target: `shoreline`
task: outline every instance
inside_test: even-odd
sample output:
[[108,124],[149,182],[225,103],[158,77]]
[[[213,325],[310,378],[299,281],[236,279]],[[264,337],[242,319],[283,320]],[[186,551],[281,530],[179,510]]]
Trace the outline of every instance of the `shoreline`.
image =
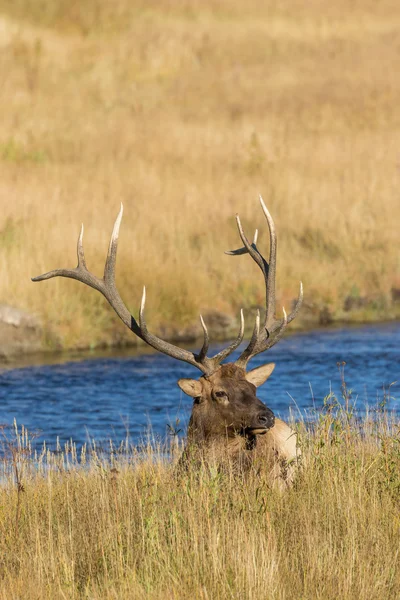
[[[158,352],[132,334],[132,341],[130,341],[129,332],[127,338],[114,344],[104,344],[93,347],[89,344],[73,348],[53,348],[44,346],[39,350],[36,345],[31,351],[27,350],[0,356],[0,372],[7,370],[80,361],[101,358],[136,356],[156,354]],[[328,324],[320,324],[314,323],[307,325],[300,323],[298,327],[292,327],[286,331],[285,337],[320,332],[336,331],[340,329],[354,329],[366,327],[381,327],[400,324],[400,316],[389,319],[359,320],[336,320]],[[187,337],[182,333],[176,337],[167,337],[166,341],[176,344],[183,348],[194,350],[201,347],[202,338],[198,336]],[[221,332],[214,337],[211,330],[211,344],[217,345],[230,342],[236,334],[221,336]],[[249,331],[244,339],[248,338]]]

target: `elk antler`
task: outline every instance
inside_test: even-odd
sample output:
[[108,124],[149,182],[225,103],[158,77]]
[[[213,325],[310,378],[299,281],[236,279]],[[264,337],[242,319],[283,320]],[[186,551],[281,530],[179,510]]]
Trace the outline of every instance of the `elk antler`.
[[155,349],[169,356],[189,363],[207,375],[211,374],[227,356],[231,354],[241,343],[244,333],[244,324],[243,311],[241,311],[241,323],[238,336],[231,344],[213,357],[207,357],[209,338],[207,328],[202,317],[200,316],[204,337],[203,346],[198,354],[180,348],[159,338],[148,331],[144,315],[146,295],[144,287],[139,316],[139,324],[134,318],[123,303],[115,284],[115,269],[119,232],[123,211],[122,203],[121,208],[114,225],[107,256],[103,279],[99,278],[88,271],[83,249],[83,224],[78,240],[77,246],[78,266],[73,269],[59,269],[48,272],[31,280],[35,282],[59,276],[75,279],[101,292],[114,310],[127,327],[141,339]]
[[235,364],[246,369],[247,362],[254,356],[272,347],[282,336],[289,322],[293,320],[299,311],[303,297],[303,287],[301,281],[299,297],[293,310],[288,317],[283,307],[283,319],[277,319],[275,315],[276,307],[275,287],[277,242],[275,228],[273,220],[260,195],[260,203],[268,224],[270,235],[270,253],[269,262],[266,261],[257,248],[256,244],[257,242],[258,233],[257,229],[252,243],[250,243],[245,234],[242,227],[239,215],[235,215],[239,232],[244,247],[233,251],[226,251],[227,254],[236,256],[248,253],[260,268],[264,276],[266,291],[266,305],[265,318],[262,326],[260,330],[260,315],[258,310],[252,336],[248,346],[243,352]]

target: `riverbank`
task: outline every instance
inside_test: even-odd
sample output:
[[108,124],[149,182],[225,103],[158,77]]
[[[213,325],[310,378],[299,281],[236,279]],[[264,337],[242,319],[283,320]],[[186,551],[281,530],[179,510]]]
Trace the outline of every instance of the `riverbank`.
[[[110,309],[110,318],[114,324],[114,330],[107,329],[96,342],[80,339],[79,343],[74,343],[71,338],[68,345],[64,345],[62,340],[51,325],[44,326],[38,317],[12,307],[0,305],[0,366],[9,363],[23,365],[46,363],[52,362],[51,355],[58,362],[61,355],[66,357],[81,356],[89,352],[116,351],[126,348],[136,348],[140,353],[152,352],[151,348],[131,332],[116,318]],[[306,332],[345,327],[355,327],[370,324],[382,324],[400,321],[400,304],[397,300],[389,307],[384,303],[380,308],[375,300],[364,301],[356,308],[352,307],[347,299],[344,309],[337,314],[331,312],[327,306],[321,307],[310,305],[305,302],[297,318],[288,328],[286,335],[301,332]],[[184,347],[202,346],[202,330],[199,320],[188,326],[162,325],[154,332],[166,340]],[[230,341],[236,337],[239,327],[239,320],[230,315],[213,311],[204,314],[212,343]],[[246,311],[246,332],[245,339],[250,337],[255,316],[255,311]]]
[[303,456],[303,468],[293,488],[281,493],[271,488],[267,473],[251,473],[244,479],[230,472],[219,473],[203,471],[178,475],[173,468],[179,455],[175,449],[173,463],[165,461],[165,448],[135,448],[122,444],[118,449],[109,444],[111,454],[102,455],[93,443],[77,453],[73,445],[67,445],[54,454],[44,451],[35,458],[30,450],[29,435],[21,432],[9,441],[7,457],[1,457],[0,516],[0,596],[6,598],[23,597],[27,600],[71,598],[161,600],[250,598],[254,600],[296,598],[333,600],[337,598],[367,600],[397,600],[400,581],[398,546],[400,527],[398,505],[400,497],[398,427],[382,406],[380,413],[361,422],[331,399],[312,428],[297,424]]

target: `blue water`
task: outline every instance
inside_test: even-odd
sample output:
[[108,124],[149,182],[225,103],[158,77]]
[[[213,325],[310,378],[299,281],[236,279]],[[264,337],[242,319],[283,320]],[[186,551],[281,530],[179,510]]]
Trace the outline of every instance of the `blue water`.
[[[175,382],[182,377],[198,377],[201,373],[191,366],[159,354],[139,355],[131,350],[118,355],[94,357],[55,364],[45,364],[20,368],[8,368],[0,371],[0,424],[12,425],[14,418],[33,432],[40,432],[39,442],[45,441],[54,448],[58,437],[61,443],[71,439],[79,445],[92,439],[103,441],[111,438],[117,444],[128,435],[133,444],[142,441],[149,435],[164,441],[168,433],[168,423],[184,431],[190,416],[192,400],[181,392]],[[361,409],[366,404],[374,407],[392,382],[399,381],[390,388],[389,408],[400,414],[399,390],[400,384],[400,323],[312,332],[288,336],[268,352],[253,359],[249,367],[254,367],[266,362],[276,362],[276,368],[268,382],[258,390],[258,396],[278,415],[285,418],[291,409],[296,415],[306,415],[322,406],[324,397],[332,390],[340,396],[341,380],[337,363],[344,361],[346,382]],[[213,346],[212,354],[222,346]]]

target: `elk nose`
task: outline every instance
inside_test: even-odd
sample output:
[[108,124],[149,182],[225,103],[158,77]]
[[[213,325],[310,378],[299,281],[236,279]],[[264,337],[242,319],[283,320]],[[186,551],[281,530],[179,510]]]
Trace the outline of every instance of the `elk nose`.
[[269,413],[264,413],[260,415],[259,416],[259,421],[264,427],[269,428],[273,427],[275,420],[274,414],[273,414],[271,410]]

